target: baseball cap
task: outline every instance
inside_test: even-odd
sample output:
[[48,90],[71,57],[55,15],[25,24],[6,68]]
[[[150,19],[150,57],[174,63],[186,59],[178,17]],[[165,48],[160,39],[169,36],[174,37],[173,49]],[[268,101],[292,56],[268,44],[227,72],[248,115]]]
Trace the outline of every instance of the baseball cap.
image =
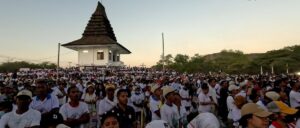
[[31,98],[32,98],[32,95],[31,91],[27,90],[22,90],[18,92],[17,97],[22,96],[27,96]]
[[281,101],[274,101],[276,105],[277,105],[280,110],[281,113],[285,113],[286,114],[291,115],[295,114],[298,110],[290,107],[286,104]]
[[163,87],[163,96],[166,97],[166,95],[170,93],[175,91],[172,87],[168,86],[164,86],[166,87]]
[[268,111],[266,111],[258,105],[254,103],[248,103],[244,105],[241,109],[241,116],[246,116],[244,115],[252,114],[259,117],[267,117],[271,115],[272,113]]
[[171,128],[171,127],[166,121],[162,120],[153,120],[155,121],[151,121],[151,122],[147,124],[145,128]]
[[271,100],[276,101],[280,98],[280,95],[274,91],[270,91],[266,93],[266,97],[270,98]]

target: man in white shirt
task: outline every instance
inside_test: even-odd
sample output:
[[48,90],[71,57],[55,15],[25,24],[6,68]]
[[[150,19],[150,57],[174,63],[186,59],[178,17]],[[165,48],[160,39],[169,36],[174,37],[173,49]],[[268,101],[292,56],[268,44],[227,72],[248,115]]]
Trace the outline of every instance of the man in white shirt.
[[203,83],[201,87],[201,91],[202,90],[199,95],[198,98],[199,103],[199,107],[198,109],[199,113],[206,112],[212,112],[212,108],[215,103],[212,98],[210,94],[209,93],[210,89],[206,83]]
[[182,106],[184,106],[187,112],[188,110],[189,112],[191,105],[191,96],[190,96],[188,88],[187,89],[186,84],[184,87],[180,89],[179,94],[182,98],[182,103],[181,101]]
[[42,114],[46,114],[52,111],[54,111],[58,112],[59,106],[59,102],[57,97],[53,95],[50,94],[49,91],[51,89],[47,84],[46,80],[38,80],[36,83],[36,94],[37,94],[33,99],[30,105],[31,108],[36,110],[42,113]]
[[161,119],[168,122],[172,128],[176,128],[180,127],[181,124],[179,123],[180,115],[177,107],[174,103],[175,97],[174,95],[175,91],[172,87],[168,86],[165,86],[163,89],[163,96],[164,96],[166,100],[162,107],[161,108],[160,112],[161,116]]
[[141,93],[141,90],[139,86],[136,86],[134,89],[134,91],[131,96],[130,98],[133,105],[132,107],[134,108],[136,115],[137,120],[140,120],[141,112],[143,108],[145,97],[143,93]]
[[32,94],[30,91],[26,90],[21,90],[17,95],[16,101],[17,109],[5,114],[1,119],[0,122],[0,128],[7,128],[5,127],[14,128],[39,128],[40,124],[41,117],[41,113],[38,111],[34,110],[30,108],[29,107],[30,101],[31,103]]
[[300,106],[300,95],[299,91],[300,87],[300,82],[295,83],[293,86],[292,84],[292,89],[289,96],[290,98],[289,97],[290,101],[290,104],[292,108],[295,108]]
[[215,88],[217,84],[216,85],[216,80],[214,79],[210,79],[208,80],[209,88],[209,94],[212,98],[214,103],[217,105],[218,104],[217,99],[217,93],[216,88]]
[[237,109],[236,105],[234,103],[235,101],[234,100],[235,96],[239,93],[239,86],[238,88],[235,84],[231,84],[231,86],[230,84],[228,88],[229,94],[229,95],[226,100],[228,111],[228,116],[227,116],[229,120],[228,120],[227,124],[228,122],[227,126],[229,127],[233,127],[234,120],[233,120],[235,112]]
[[150,96],[150,100],[149,104],[150,106],[150,110],[152,114],[152,121],[155,120],[160,120],[160,109],[162,105],[161,99],[161,95],[162,91],[160,86],[156,84],[154,85],[152,85],[151,88],[152,95]]
[[112,84],[108,84],[108,86],[107,84],[105,88],[106,90],[106,97],[102,100],[99,102],[98,107],[98,114],[100,117],[101,119],[101,117],[104,113],[109,111],[115,107],[116,105],[115,101],[114,103],[114,98],[115,86]]
[[42,79],[36,81],[36,94],[35,98],[34,96],[30,105],[30,108],[34,109],[40,112],[41,112],[42,116],[41,121],[41,127],[44,127],[44,123],[48,122],[46,118],[47,114],[57,113],[59,109],[59,101],[56,95],[51,95],[50,90],[51,92],[51,88],[49,84],[46,80]]
[[83,84],[83,82],[80,78],[79,80],[78,78],[76,86],[79,90],[81,93],[81,95],[84,91],[84,87],[85,88]]
[[77,87],[73,86],[68,89],[68,97],[70,98],[70,102],[66,103],[60,108],[59,112],[62,116],[64,120],[64,124],[65,124],[73,128],[85,128],[85,126],[84,125],[89,122],[90,118],[88,107],[89,106],[85,103],[80,101],[80,96],[79,98],[80,92]]

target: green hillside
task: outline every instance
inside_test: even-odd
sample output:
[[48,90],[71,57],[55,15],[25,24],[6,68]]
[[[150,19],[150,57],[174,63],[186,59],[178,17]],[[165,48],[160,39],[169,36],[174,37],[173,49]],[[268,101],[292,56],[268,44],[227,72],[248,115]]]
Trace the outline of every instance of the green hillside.
[[[211,72],[218,72],[220,71],[232,74],[243,73],[255,74],[260,73],[260,67],[263,67],[264,72],[271,72],[272,65],[275,73],[286,73],[287,68],[289,69],[289,73],[292,73],[300,71],[300,45],[295,45],[297,46],[286,47],[278,50],[274,50],[263,53],[245,54],[240,51],[228,50],[224,50],[218,53],[201,56],[197,54],[191,57],[182,54],[178,54],[174,57],[170,54],[166,56],[165,62],[166,68],[175,70],[181,72],[206,72],[204,73]],[[162,64],[163,60],[160,60],[154,67],[160,69],[162,68]]]

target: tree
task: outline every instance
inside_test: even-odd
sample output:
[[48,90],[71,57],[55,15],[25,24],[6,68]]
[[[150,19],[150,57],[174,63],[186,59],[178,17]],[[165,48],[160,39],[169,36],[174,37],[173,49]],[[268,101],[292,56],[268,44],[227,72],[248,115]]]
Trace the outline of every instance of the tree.
[[[259,54],[245,54],[241,51],[237,50],[222,50],[221,52],[204,56],[200,56],[199,54],[195,54],[194,56],[190,57],[186,55],[181,54],[177,54],[174,58],[170,54],[165,57],[166,59],[165,61],[166,67],[180,72],[188,72],[190,73],[201,72],[205,73],[222,71],[226,73],[234,74],[245,73],[252,74],[256,74],[260,72],[260,67],[262,66],[264,70],[271,72],[271,66],[272,64],[276,72],[274,73],[286,73],[287,63],[290,72],[296,72],[300,71],[300,46],[289,46],[291,47],[286,47],[278,50],[274,50]],[[162,59],[156,64],[162,64]]]
[[35,69],[39,68],[54,69],[56,68],[56,65],[52,63],[48,62],[45,62],[38,64],[31,63],[23,61],[19,61],[15,62],[10,62],[2,63],[0,66],[0,72],[14,72],[20,69],[21,68],[28,68]]

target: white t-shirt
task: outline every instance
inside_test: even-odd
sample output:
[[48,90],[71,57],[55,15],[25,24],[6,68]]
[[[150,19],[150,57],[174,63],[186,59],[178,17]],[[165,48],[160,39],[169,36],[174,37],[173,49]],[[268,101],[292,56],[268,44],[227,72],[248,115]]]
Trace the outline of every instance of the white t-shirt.
[[152,95],[150,98],[150,103],[149,101],[150,108],[152,115],[152,121],[155,120],[160,120],[160,118],[155,112],[155,111],[160,110],[161,102],[162,101],[153,99]]
[[290,99],[290,104],[292,108],[295,108],[300,106],[300,93],[298,92],[296,92],[293,90],[292,89],[289,95]]
[[232,96],[228,96],[226,100],[228,111],[229,112],[228,115],[228,119],[233,119],[233,114],[232,116],[233,113],[232,112],[235,107],[236,107],[234,103],[234,100]]
[[[144,94],[141,93],[141,94],[132,93],[131,97],[130,98],[132,103],[134,103],[138,104],[142,103],[145,98]],[[138,107],[133,104],[134,105],[132,105],[135,111],[135,112],[139,112],[142,111],[142,108]]]
[[28,110],[28,111],[22,114],[21,115],[16,113],[16,110],[14,110],[11,112],[7,113],[4,115],[2,117],[0,121],[0,128],[5,128],[5,126],[8,126],[10,128],[21,128],[28,127],[39,126],[40,124],[41,117],[41,113],[39,111],[31,109]]
[[168,104],[163,104],[163,106],[162,106],[160,111],[161,117],[161,119],[169,123],[172,128],[176,128],[179,127],[179,121],[180,117],[177,106],[173,104],[171,105],[173,106],[166,105]]
[[[67,103],[61,106],[60,110],[59,111],[59,112],[62,116],[64,120],[67,120],[67,118],[75,119],[79,119],[83,114],[88,113],[89,113],[88,106],[87,104],[83,102],[79,102],[79,105],[77,107],[73,107],[69,105],[71,104]],[[82,125],[77,127],[81,127],[81,128],[84,126]]]
[[33,97],[33,99],[30,105],[30,108],[37,110],[43,114],[44,113],[49,112],[53,109],[55,108],[59,108],[59,101],[57,97],[58,96],[54,96],[49,94],[42,102],[37,96]]
[[116,104],[116,103],[112,101],[110,101],[106,96],[104,99],[99,102],[98,109],[98,115],[102,115],[106,112],[110,110],[117,105]]
[[87,102],[96,101],[97,99],[97,97],[95,93],[94,93],[91,95],[87,93],[83,93],[82,97],[80,98],[84,101]]
[[221,86],[218,84],[216,84],[214,88],[216,92],[216,98],[219,99],[220,98],[220,94]]
[[212,105],[201,105],[200,103],[203,102],[211,102],[212,101],[209,94],[205,94],[202,92],[201,92],[198,97],[199,103],[199,106],[198,111],[201,112],[211,112],[212,108]]
[[180,116],[180,122],[185,125],[188,123],[187,118],[188,112],[187,112],[185,107],[181,105],[180,108],[179,114]]
[[[59,97],[57,96],[63,96],[64,95],[58,87],[53,87],[52,90],[53,90],[51,94],[51,95]],[[65,102],[66,96],[63,97],[59,98],[58,97],[59,103],[59,105],[63,105]]]
[[82,94],[84,91],[84,86],[79,83],[77,83],[76,86],[79,90]]
[[[185,91],[183,88],[179,91],[180,96],[183,98],[190,98],[189,92],[190,91],[186,89]],[[182,100],[181,103],[184,107],[190,107],[191,105],[191,100],[187,101],[189,100]]]

